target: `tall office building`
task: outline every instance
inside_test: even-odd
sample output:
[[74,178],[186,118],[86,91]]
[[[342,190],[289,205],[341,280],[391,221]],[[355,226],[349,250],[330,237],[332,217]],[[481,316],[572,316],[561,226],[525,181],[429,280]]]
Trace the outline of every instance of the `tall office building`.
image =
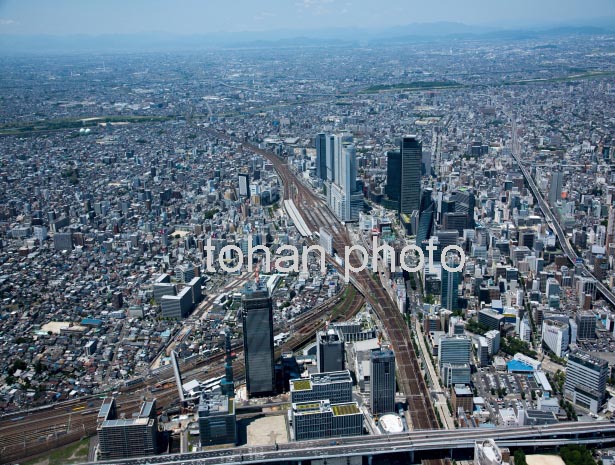
[[335,160],[334,164],[335,172],[334,176],[335,180],[330,186],[330,191],[328,199],[330,208],[340,221],[346,222],[357,221],[363,205],[363,198],[362,193],[357,191],[357,187],[356,178],[357,174],[356,163],[356,152],[353,145],[348,144],[342,146],[340,150],[335,151]]
[[161,298],[161,313],[163,318],[181,319],[187,317],[193,306],[193,293],[191,287],[188,286],[183,288],[177,295],[163,295]]
[[575,404],[587,409],[594,413],[597,413],[605,399],[607,376],[608,378],[608,365],[607,361],[593,356],[588,353],[580,351],[569,355],[566,367],[566,378],[564,386],[564,395]]
[[596,339],[596,316],[592,312],[582,311],[578,311],[575,319],[577,327],[577,339],[579,340]]
[[227,327],[224,333],[225,337],[225,376],[221,383],[222,393],[226,395],[231,398],[235,398],[235,389],[233,369],[232,363],[233,359],[232,348],[231,335],[231,331]]
[[334,404],[325,399],[314,402],[291,403],[292,428],[294,439],[298,441],[337,437],[362,435],[363,431],[363,416],[356,402]]
[[134,418],[115,418],[115,410],[109,408],[110,403],[103,403],[99,417],[97,432],[99,440],[99,456],[100,460],[119,459],[157,454],[157,427],[156,404],[154,400],[144,402],[139,413]]
[[570,329],[569,324],[564,322],[553,319],[544,319],[542,326],[543,347],[544,345],[559,357],[563,357],[568,349],[570,337]]
[[475,228],[474,212],[476,204],[476,200],[474,192],[470,189],[465,188],[461,188],[454,191],[451,195],[451,199],[454,200],[454,212],[458,214],[463,214],[467,219],[467,228],[471,229]]
[[480,366],[483,367],[487,366],[489,363],[489,346],[488,342],[485,337],[479,337],[477,347],[477,359]]
[[607,253],[611,253],[615,252],[615,206],[611,205],[609,208],[607,224],[606,242],[607,248]]
[[387,348],[381,348],[372,351],[370,363],[371,367],[370,384],[371,382],[370,397],[370,408],[373,415],[377,415],[395,412],[395,406],[396,381],[395,376],[395,356],[393,351]]
[[424,241],[430,238],[433,230],[435,218],[435,203],[432,197],[433,190],[429,188],[423,191],[421,195],[421,201],[419,217],[419,225],[416,237],[416,244],[420,246]]
[[596,281],[594,278],[581,276],[577,276],[576,279],[577,294],[579,301],[579,306],[584,307],[586,303],[588,307],[595,300],[596,296]]
[[[448,310],[454,311],[459,309],[459,286],[461,278],[461,271],[452,272],[448,271],[443,267],[441,271],[442,275],[441,280],[441,305]],[[460,264],[455,260],[449,256],[447,263],[447,267],[454,268]]]
[[456,365],[470,364],[471,352],[471,340],[465,336],[444,336],[441,337],[438,349],[438,360],[441,369],[444,364],[450,363]]
[[561,199],[563,178],[563,173],[560,171],[554,171],[551,173],[551,177],[549,189],[549,201],[551,205],[554,205],[557,201]]
[[273,326],[272,302],[267,289],[262,283],[255,283],[245,287],[242,297],[242,314],[246,381],[247,391],[250,396],[272,394],[275,389]]
[[232,445],[236,445],[237,441],[237,431],[236,422],[235,403],[234,399],[227,396],[210,392],[202,392],[198,409],[198,419],[200,440],[201,446]]
[[422,144],[414,134],[409,136],[404,136],[401,141],[401,174],[400,197],[400,213],[404,214],[411,215],[413,211],[419,211],[420,207],[421,177]]
[[341,136],[335,135],[327,135],[326,138],[326,180],[333,183],[337,181],[336,175],[337,167],[338,160],[341,154],[342,142]]
[[320,133],[315,136],[316,159],[316,175],[319,179],[323,180],[327,180],[327,135],[324,133]]
[[341,371],[345,369],[345,362],[344,339],[339,331],[335,329],[327,329],[329,330],[317,332],[317,358],[318,372],[323,373],[328,372]]
[[238,176],[239,190],[239,194],[241,197],[248,198],[251,196],[250,192],[249,175],[246,173],[240,173]]
[[488,343],[489,349],[489,355],[491,356],[495,355],[499,352],[500,346],[500,332],[497,330],[490,330],[485,333],[485,337]]
[[387,161],[387,182],[385,188],[385,195],[390,201],[397,202],[397,208],[399,211],[399,203],[401,192],[401,151],[386,151]]
[[316,149],[316,177],[325,181],[327,180],[327,136],[324,132],[319,132],[314,139],[314,145]]
[[324,373],[311,373],[309,379],[296,379],[290,380],[290,385],[291,403],[327,400],[334,404],[352,402],[352,388],[353,382],[349,370],[344,371]]

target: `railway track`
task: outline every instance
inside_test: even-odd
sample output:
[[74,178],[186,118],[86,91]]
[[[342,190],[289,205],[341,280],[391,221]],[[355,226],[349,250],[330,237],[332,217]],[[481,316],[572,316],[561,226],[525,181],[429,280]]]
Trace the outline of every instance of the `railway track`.
[[[413,429],[438,429],[439,426],[427,387],[421,373],[417,355],[414,350],[409,329],[403,317],[379,282],[373,280],[370,271],[365,270],[354,274],[351,282],[373,307],[382,324],[395,353],[398,372],[398,382],[407,398]],[[293,200],[311,231],[318,231],[321,226],[329,231],[332,235],[334,249],[339,253],[353,244],[345,229],[317,196],[297,179],[283,159],[272,153],[244,141],[235,140],[227,134],[208,128],[209,133],[219,138],[242,143],[244,148],[262,156],[272,163],[282,182],[284,198]],[[353,266],[358,267],[360,263],[357,254],[352,254],[350,259]],[[329,257],[329,261],[339,268],[337,262]]]
[[[96,430],[96,418],[102,399],[97,396],[89,396],[57,405],[49,409],[27,414],[16,414],[0,419],[0,463],[9,463],[40,454],[95,434]],[[118,414],[124,414],[128,417],[138,410],[144,398],[156,397],[158,407],[167,408],[177,405],[178,397],[171,366],[167,366],[157,372],[156,376],[147,379],[143,382],[127,388],[117,396]],[[279,357],[282,351],[298,349],[310,341],[317,330],[322,329],[336,307],[342,303],[342,292],[312,310],[297,317],[294,323],[299,329],[280,347],[276,349],[275,357]],[[224,353],[220,352],[207,358],[188,362],[180,361],[184,381],[195,379],[202,382],[224,374]],[[237,343],[233,348],[237,356],[233,364],[235,379],[242,379],[245,369],[242,353],[243,343]],[[347,309],[342,316],[347,319],[358,312],[364,304],[363,296],[357,293],[349,302],[343,302]],[[173,384],[169,387],[151,392],[159,384]]]

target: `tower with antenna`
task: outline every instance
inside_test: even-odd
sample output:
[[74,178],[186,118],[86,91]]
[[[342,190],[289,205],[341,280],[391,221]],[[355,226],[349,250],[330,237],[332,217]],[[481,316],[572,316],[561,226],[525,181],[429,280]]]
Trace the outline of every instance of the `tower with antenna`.
[[224,332],[225,340],[225,378],[221,381],[222,393],[230,398],[235,398],[235,390],[232,364],[233,358],[232,348],[231,343],[231,332],[229,328],[226,328]]

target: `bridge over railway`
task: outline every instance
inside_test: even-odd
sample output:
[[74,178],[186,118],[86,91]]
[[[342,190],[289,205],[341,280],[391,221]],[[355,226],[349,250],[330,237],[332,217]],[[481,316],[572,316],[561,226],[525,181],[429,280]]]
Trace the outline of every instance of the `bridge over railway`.
[[248,446],[185,454],[96,462],[105,465],[174,465],[178,464],[197,465],[276,463],[297,464],[316,459],[322,460],[355,456],[364,457],[368,464],[377,456],[385,457],[392,454],[404,454],[412,464],[415,460],[415,454],[426,454],[450,457],[473,449],[475,442],[483,440],[487,437],[492,438],[502,447],[543,448],[555,449],[568,444],[585,444],[596,447],[602,447],[615,443],[615,424],[608,422],[586,422],[580,423],[570,422],[543,426],[517,427],[502,427],[486,430],[478,428],[451,431],[443,430],[414,431],[405,433],[375,436],[357,436],[332,440],[302,441],[274,446],[254,447]]

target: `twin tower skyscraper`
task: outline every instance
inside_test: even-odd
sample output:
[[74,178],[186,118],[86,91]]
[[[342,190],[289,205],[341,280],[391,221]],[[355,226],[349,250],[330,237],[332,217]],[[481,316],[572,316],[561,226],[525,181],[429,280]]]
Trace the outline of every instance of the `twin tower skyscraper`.
[[[326,185],[328,205],[341,221],[356,221],[363,205],[362,194],[357,189],[357,164],[355,147],[352,143],[352,137],[345,135],[330,135],[323,133],[318,133],[315,139],[316,155],[316,174]],[[403,136],[400,141],[399,150],[387,152],[387,182],[385,190],[385,194],[390,203],[394,204],[399,213],[411,217],[418,214],[421,208],[422,144],[415,135]]]
[[329,207],[339,220],[345,222],[357,221],[363,206],[363,195],[357,188],[357,164],[356,151],[352,141],[352,136],[346,135],[330,135],[323,133],[318,133],[315,139],[315,144],[317,155],[316,165],[317,177],[323,181],[326,187],[327,201]]

